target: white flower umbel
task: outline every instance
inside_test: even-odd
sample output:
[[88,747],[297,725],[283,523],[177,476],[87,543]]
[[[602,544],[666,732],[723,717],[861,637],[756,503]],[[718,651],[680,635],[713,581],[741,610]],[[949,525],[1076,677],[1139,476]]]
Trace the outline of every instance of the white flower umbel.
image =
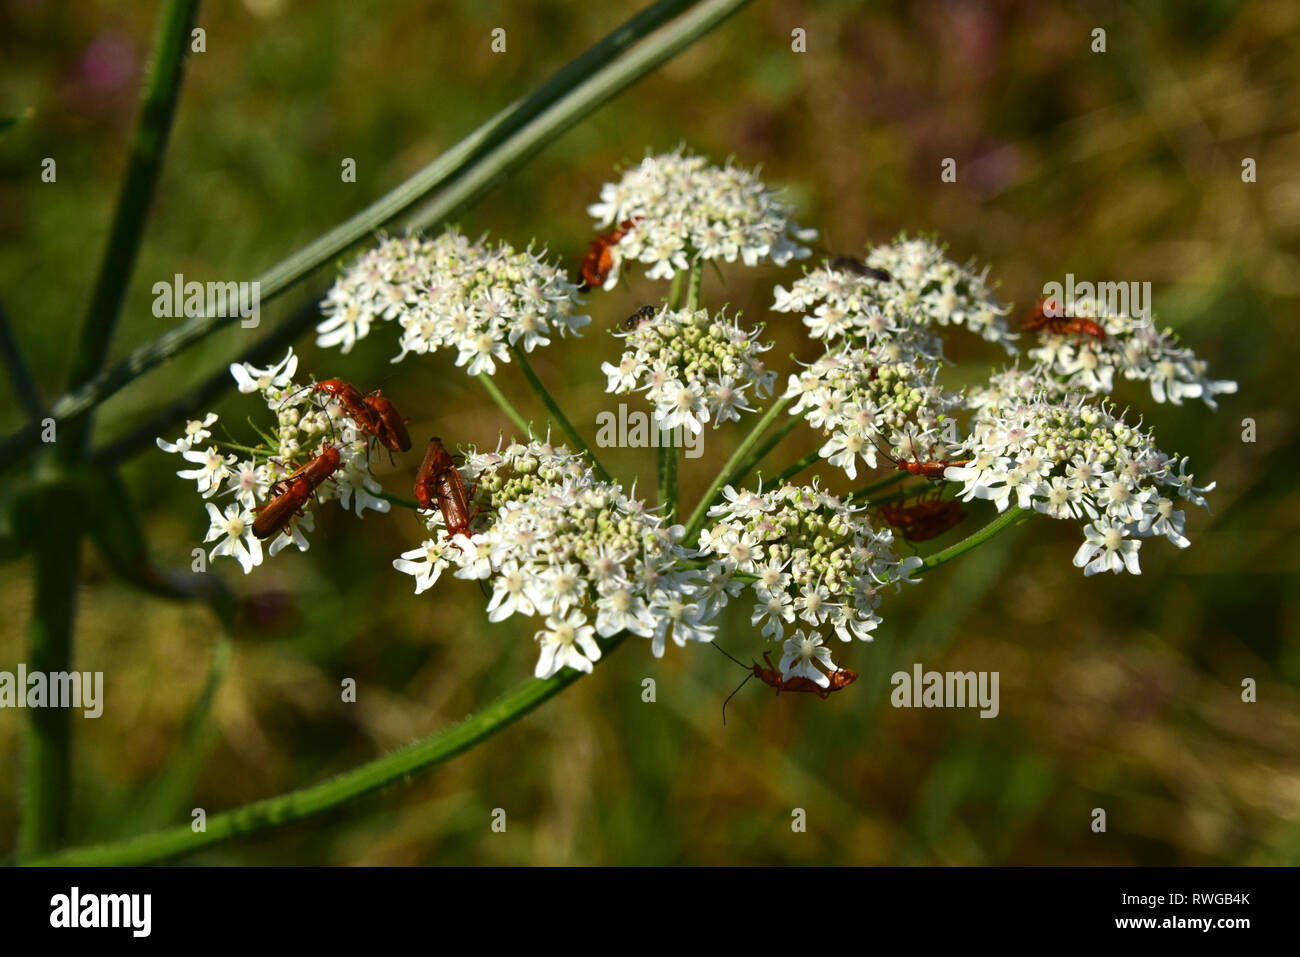
[[495,373],[497,362],[509,362],[509,345],[528,351],[549,344],[553,335],[575,334],[591,320],[579,311],[578,288],[557,264],[547,261],[545,251],[517,251],[503,242],[494,247],[481,240],[474,243],[452,228],[432,240],[416,233],[400,239],[387,238],[342,273],[321,305],[325,320],[317,326],[319,346],[339,346],[344,353],[369,333],[374,322],[396,320],[400,328],[398,361],[412,353],[427,354],[445,348],[456,352],[456,364],[472,375]]
[[1026,370],[1020,369],[1018,358],[1015,365],[991,374],[985,385],[971,389],[966,396],[967,408],[977,409],[990,405],[998,405],[1030,398],[1036,396],[1041,399],[1062,397],[1070,390],[1056,378],[1050,376],[1041,364],[1035,364]]
[[[723,575],[749,582],[755,599],[751,621],[769,640],[781,641],[786,626],[800,620],[798,635],[832,631],[843,641],[872,639],[872,633],[881,620],[876,613],[884,586],[904,581],[921,560],[913,557],[899,563],[894,553],[892,531],[873,529],[864,508],[856,508],[816,487],[786,484],[777,489],[739,492],[729,486],[724,491],[725,502],[712,507],[708,514],[713,521],[700,535],[700,551]],[[818,680],[806,671],[792,670],[792,659],[783,658],[781,668],[785,679],[797,673]],[[817,660],[830,667],[829,653],[816,653]]]
[[665,308],[627,333],[614,333],[625,339],[625,350],[618,365],[607,362],[601,366],[609,380],[607,391],[620,394],[643,390],[653,406],[656,426],[665,431],[681,426],[697,434],[712,419],[715,427],[729,420],[739,420],[742,412],[753,411],[749,395],[759,399],[770,397],[777,373],[766,368],[760,356],[772,346],[757,341],[763,327],[747,330],[740,325],[739,316],[728,318],[722,313],[712,314],[706,309],[672,311]]
[[1056,333],[1045,329],[1039,331],[1040,343],[1027,353],[1066,388],[1107,395],[1113,391],[1117,371],[1124,379],[1148,382],[1154,401],[1180,405],[1184,399],[1200,398],[1212,409],[1217,408],[1216,395],[1236,393],[1237,382],[1229,380],[1213,380],[1208,377],[1208,363],[1196,357],[1192,350],[1179,345],[1178,337],[1170,327],[1159,331],[1152,320],[1101,310],[1094,299],[1084,298],[1075,301],[1069,314],[1073,317],[1093,320],[1106,332],[1106,338],[1102,339],[1080,333]]
[[776,286],[773,311],[809,313],[803,318],[812,336],[829,342],[841,337],[855,344],[893,350],[894,361],[918,356],[933,357],[940,355],[940,344],[930,326],[960,325],[1013,353],[1015,335],[1010,332],[1005,318],[1011,308],[998,300],[986,280],[987,270],[977,271],[973,263],[961,265],[945,257],[945,248],[926,238],[911,239],[901,234],[892,244],[869,247],[865,259],[866,270],[827,263],[794,282],[790,290]]
[[[1128,424],[1105,402],[1094,405],[1083,394],[1058,400],[1047,393],[1015,394],[1025,382],[1017,376],[985,395],[960,454],[970,464],[946,469],[945,479],[963,484],[962,499],[983,498],[993,501],[1001,512],[1011,504],[1055,517],[1085,523],[1085,541],[1074,560],[1089,576],[1099,571],[1140,573],[1137,539],[1162,535],[1179,548],[1186,547],[1183,512],[1174,508],[1173,495],[1204,506],[1202,493],[1215,487],[1197,488],[1185,470],[1185,463],[1158,450],[1151,432]],[[993,391],[1003,391],[1003,398],[993,398]]]
[[489,618],[495,623],[516,614],[545,617],[545,626],[535,635],[540,647],[537,675],[546,678],[566,666],[588,671],[600,652],[593,635],[607,638],[623,631],[652,639],[652,652],[662,656],[669,638],[676,644],[712,640],[712,628],[706,624],[726,600],[726,592],[710,587],[705,571],[679,569],[692,552],[679,544],[683,526],[669,526],[616,485],[598,480],[581,455],[536,439],[526,444],[514,443],[494,453],[467,452],[460,471],[466,487],[475,489],[472,506],[477,511],[468,536],[449,542],[440,510],[421,513],[434,537],[394,562],[395,568],[416,577],[418,592],[429,588],[450,560],[460,577],[485,578],[490,591]]
[[944,248],[927,239],[907,239],[904,234],[892,244],[870,247],[865,258],[866,271],[829,262],[794,281],[790,290],[776,286],[773,311],[806,313],[803,319],[812,337],[830,342],[842,338],[854,344],[873,348],[894,362],[918,356],[931,359],[941,356],[941,343],[930,326],[961,325],[1012,352],[1016,351],[1005,318],[1011,308],[997,301],[986,281],[986,271],[977,272],[973,265],[960,265],[946,258]]
[[939,428],[951,410],[961,405],[961,396],[944,392],[935,383],[937,365],[927,370],[912,362],[892,362],[881,358],[868,349],[843,345],[814,361],[800,375],[791,375],[784,397],[793,400],[789,413],[802,416],[827,438],[819,454],[855,480],[859,459],[872,469],[878,467],[877,444],[892,448],[890,455],[896,459],[946,458],[946,449],[932,437],[921,443],[916,439]]
[[[276,421],[256,447],[234,446],[228,454],[220,441],[212,441],[210,427],[218,421],[214,413],[187,425],[186,435],[176,442],[156,441],[160,448],[198,466],[176,472],[182,478],[194,480],[200,497],[206,500],[230,497],[234,501],[223,510],[208,502],[210,525],[205,542],[220,540],[209,557],[229,556],[238,559],[246,574],[263,562],[262,542],[254,537],[252,529],[256,510],[269,501],[272,486],[330,445],[339,449],[340,465],[331,479],[319,485],[304,507],[336,499],[359,516],[366,509],[387,513],[390,504],[376,495],[383,490],[368,472],[365,438],[338,403],[312,394],[309,387],[292,381],[299,360],[291,348],[282,361],[263,370],[244,363],[231,365],[231,372],[242,393],[258,392]],[[311,512],[307,512],[270,540],[266,553],[273,557],[290,544],[305,552],[309,546],[306,535],[314,526]]]
[[680,149],[672,153],[649,156],[615,182],[602,185],[599,202],[587,207],[599,230],[630,223],[621,239],[609,249],[614,263],[603,288],[613,288],[625,263],[638,262],[645,266],[648,279],[671,279],[677,271],[688,269],[692,260],[720,260],[753,266],[765,260],[781,265],[809,255],[809,249],[799,244],[816,238],[816,231],[802,229],[791,217],[791,210],[750,171],[731,165],[720,167]]

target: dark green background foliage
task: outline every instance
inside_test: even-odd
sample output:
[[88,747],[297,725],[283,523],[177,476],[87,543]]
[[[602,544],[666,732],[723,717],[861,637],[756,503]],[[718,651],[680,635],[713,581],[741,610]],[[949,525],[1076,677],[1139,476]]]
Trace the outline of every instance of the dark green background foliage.
[[[1156,406],[1145,389],[1123,384],[1116,398],[1155,426],[1161,447],[1191,455],[1197,477],[1218,480],[1210,515],[1193,509],[1186,552],[1155,539],[1142,549],[1143,575],[1085,578],[1069,564],[1078,533],[1066,524],[1036,519],[886,600],[877,641],[844,652],[859,684],[826,701],[747,686],[722,727],[719,706],[743,674],[710,648],[672,649],[660,662],[635,638],[587,679],[488,743],[426,776],[307,823],[200,853],[201,863],[1275,863],[1300,861],[1300,658],[1297,654],[1296,298],[1300,288],[1300,131],[1297,126],[1299,7],[1289,2],[1068,6],[1049,11],[1040,3],[759,3],[555,142],[460,220],[464,229],[524,245],[535,237],[574,264],[593,232],[584,208],[620,165],[677,145],[761,168],[837,252],[907,230],[938,233],[957,258],[978,257],[1022,310],[1048,279],[1151,280],[1158,318],[1242,389],[1213,414],[1200,405]],[[246,599],[229,667],[210,711],[191,721],[219,631],[203,607],[165,604],[127,589],[88,547],[78,631],[77,667],[106,672],[107,708],[99,721],[77,719],[73,841],[106,839],[216,811],[316,780],[453,722],[530,674],[536,653],[526,621],[489,626],[475,585],[449,578],[418,599],[389,561],[421,538],[409,511],[357,520],[326,509],[306,555],[285,553],[245,578],[228,559],[214,566]],[[112,358],[170,326],[152,315],[150,285],[159,278],[246,279],[379,196],[633,13],[632,6],[562,3],[245,3],[206,5],[207,53],[191,57],[174,137]],[[10,0],[0,7],[0,113],[36,112],[0,138],[0,290],[46,393],[57,393],[107,229],[155,17],[154,3],[39,4]],[[392,328],[381,328],[346,358],[300,340],[305,370],[384,389],[412,419],[411,434],[493,446],[508,422],[444,355],[392,365]],[[639,277],[590,298],[591,332],[538,353],[535,366],[584,432],[608,401],[599,364],[619,351],[604,330],[667,288]],[[332,269],[267,310],[261,331],[226,330],[118,395],[97,416],[99,443],[123,434],[332,279]],[[159,562],[184,568],[208,522],[174,459],[149,449],[123,472]],[[981,721],[973,711],[892,709],[887,676],[918,661],[931,669],[1000,671],[1001,716]],[[793,317],[766,313],[771,286],[796,270],[731,268],[705,276],[705,299],[769,323],[782,372],[817,352]],[[0,566],[0,669],[21,662],[32,579],[28,561]],[[21,712],[0,711],[0,835],[15,833]],[[683,463],[683,497],[690,506],[739,437],[734,426],[707,436],[706,458]],[[607,450],[605,464],[643,490],[654,488],[653,451]],[[958,334],[949,351],[974,382],[1000,353]],[[719,631],[723,645],[745,658],[761,648],[739,606]],[[417,453],[377,467],[388,489],[408,495]],[[815,446],[802,428],[764,463],[771,474]],[[499,380],[530,417],[544,412],[512,365]],[[216,408],[236,424],[259,405],[235,395]],[[7,390],[0,425],[8,433],[23,421]],[[357,678],[359,703],[339,703],[342,678]],[[508,53],[490,53],[489,31],[507,28]],[[1240,702],[1242,677],[1259,681],[1258,704]],[[1091,29],[1107,28],[1109,52],[1089,52]],[[940,184],[939,163],[956,157],[959,182]],[[791,28],[807,29],[808,53],[790,53]],[[358,183],[340,183],[341,158],[357,159]],[[44,156],[58,159],[57,184],[39,182]],[[790,833],[793,807],[807,809],[808,833]],[[1258,160],[1258,183],[1240,182],[1244,156]],[[505,835],[488,830],[494,807],[510,814]],[[1242,444],[1242,418],[1258,422],[1258,443]],[[657,679],[658,703],[641,702],[643,678]],[[1107,809],[1108,833],[1089,830],[1095,807]]]

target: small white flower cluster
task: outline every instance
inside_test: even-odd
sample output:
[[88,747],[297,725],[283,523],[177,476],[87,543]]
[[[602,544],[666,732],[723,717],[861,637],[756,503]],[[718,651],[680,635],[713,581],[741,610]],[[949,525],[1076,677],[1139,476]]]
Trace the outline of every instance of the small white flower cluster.
[[669,279],[680,270],[688,269],[693,259],[737,261],[751,267],[766,259],[780,266],[811,253],[799,243],[815,239],[817,231],[801,229],[791,216],[791,208],[781,202],[752,172],[729,164],[722,169],[680,148],[672,153],[646,157],[639,165],[627,171],[618,182],[603,184],[599,202],[587,208],[601,229],[625,223],[633,224],[610,250],[613,264],[603,288],[615,287],[623,263],[639,262],[647,266],[648,279]]
[[374,319],[397,320],[401,328],[399,361],[411,353],[427,354],[444,347],[457,350],[456,366],[466,366],[470,375],[495,373],[496,361],[510,362],[509,346],[518,346],[527,352],[550,343],[552,334],[567,335],[590,323],[590,317],[579,312],[578,288],[558,265],[546,261],[546,252],[516,251],[504,242],[492,248],[483,241],[472,242],[456,230],[449,229],[433,240],[416,233],[401,239],[387,238],[341,274],[320,307],[326,319],[317,326],[319,346],[340,346],[343,353],[368,334]]
[[895,559],[891,530],[874,531],[863,508],[856,508],[814,486],[785,485],[766,492],[724,488],[724,502],[710,508],[709,517],[718,519],[700,533],[699,554],[713,560],[709,576],[722,584],[749,580],[756,600],[750,621],[769,639],[781,642],[787,625],[800,621],[794,638],[787,640],[780,666],[784,679],[801,674],[826,687],[829,682],[814,660],[834,670],[828,653],[816,631],[828,625],[842,641],[869,640],[881,619],[876,613],[883,586],[911,580],[911,574],[921,563],[920,558]]
[[962,396],[945,392],[935,384],[937,365],[927,370],[909,361],[897,362],[883,361],[870,349],[843,345],[812,362],[802,374],[790,376],[785,398],[796,400],[789,410],[791,415],[802,415],[812,427],[829,437],[820,450],[821,457],[844,470],[850,479],[856,479],[859,458],[871,469],[877,468],[877,441],[887,441],[894,459],[924,461],[947,456],[935,440],[925,438],[945,421],[948,411],[962,405]]
[[728,319],[723,313],[712,314],[706,309],[672,311],[665,309],[628,332],[614,334],[626,338],[626,347],[618,366],[605,361],[601,368],[608,378],[607,392],[620,394],[643,390],[654,407],[654,417],[659,429],[670,430],[682,426],[697,434],[710,419],[716,425],[741,418],[741,412],[754,411],[745,392],[752,386],[758,399],[770,397],[778,374],[766,368],[759,355],[772,347],[757,341],[762,327],[747,331],[740,326],[738,316]]
[[392,320],[414,309],[433,275],[439,271],[473,256],[469,240],[454,231],[449,231],[435,241],[416,233],[401,237],[381,236],[377,246],[367,251],[341,273],[320,305],[324,320],[318,324],[316,344],[322,347],[339,346],[342,353],[349,353],[359,339],[365,338],[376,320]]
[[1063,397],[1070,390],[1058,379],[1047,375],[1039,363],[1026,370],[1020,369],[1018,358],[1016,364],[991,374],[986,385],[973,388],[966,394],[966,406],[971,409],[979,409],[986,406],[1003,404],[1036,395],[1042,399]]
[[1003,345],[1009,353],[1015,351],[1005,317],[1011,309],[997,301],[986,282],[986,272],[976,273],[972,264],[964,266],[945,258],[944,248],[927,239],[908,239],[903,234],[890,245],[871,246],[865,260],[865,270],[858,264],[836,265],[834,261],[805,274],[787,290],[779,284],[774,291],[773,311],[808,313],[803,320],[812,337],[829,341],[842,337],[856,344],[893,350],[890,357],[899,360],[919,356],[932,359],[941,356],[941,344],[929,326],[962,325],[986,339]]
[[[181,457],[196,467],[176,472],[179,477],[196,482],[197,491],[206,504],[210,525],[204,542],[217,542],[209,557],[229,556],[239,561],[246,575],[263,562],[262,542],[253,534],[254,510],[268,501],[271,487],[314,456],[327,444],[339,449],[340,465],[332,480],[318,486],[314,498],[321,501],[338,500],[345,509],[352,505],[359,517],[366,508],[387,513],[390,503],[371,494],[381,490],[370,474],[366,460],[366,442],[337,403],[315,400],[309,390],[292,381],[299,361],[291,348],[282,361],[264,369],[245,364],[232,364],[230,370],[241,393],[258,392],[277,417],[277,425],[258,447],[241,447],[235,452],[225,453],[220,442],[209,442],[217,414],[187,423],[185,433],[176,443],[157,438],[158,448]],[[314,528],[313,512],[307,511],[271,541],[268,552],[272,557],[291,543],[304,552],[309,546],[304,533]],[[228,495],[233,499],[222,511],[210,500]]]
[[940,326],[961,325],[988,341],[1001,344],[1008,353],[1017,351],[1012,342],[1016,337],[1009,329],[1005,318],[1012,308],[997,301],[987,280],[987,268],[977,273],[974,261],[963,266],[945,257],[946,247],[926,238],[909,239],[901,233],[892,244],[872,246],[866,258],[867,266],[890,273],[893,284],[899,286],[900,308],[917,310],[927,320]]
[[986,399],[973,420],[970,437],[963,445],[968,464],[945,469],[946,480],[963,483],[962,499],[982,498],[993,501],[1001,512],[1013,502],[1055,518],[1085,521],[1084,541],[1073,560],[1089,576],[1101,571],[1140,573],[1137,539],[1162,535],[1181,549],[1190,543],[1184,534],[1185,515],[1165,492],[1204,507],[1203,493],[1214,489],[1214,484],[1199,489],[1186,471],[1187,460],[1169,456],[1157,449],[1151,432],[1128,424],[1107,404],[1089,405],[1084,395],[1056,399],[1042,393],[1016,395],[1015,386],[1004,382],[1009,391],[1003,400]]
[[616,485],[598,480],[579,454],[536,440],[490,453],[469,452],[461,472],[466,483],[476,485],[475,500],[482,510],[469,535],[449,540],[440,514],[427,514],[428,526],[436,535],[394,561],[394,568],[415,577],[417,594],[431,587],[447,567],[456,565],[456,578],[490,580],[492,593],[487,615],[494,623],[515,614],[545,616],[545,627],[534,636],[541,646],[535,675],[547,678],[566,666],[588,672],[601,653],[594,636],[609,637],[623,630],[651,639],[653,654],[662,656],[669,638],[682,647],[688,640],[711,641],[714,629],[707,622],[725,602],[705,589],[702,572],[679,568],[691,552],[678,544],[684,528],[668,525]]
[[1149,382],[1152,395],[1156,402],[1180,405],[1184,398],[1200,398],[1212,409],[1217,408],[1215,395],[1236,393],[1238,383],[1228,380],[1213,380],[1207,377],[1208,363],[1197,358],[1192,350],[1179,345],[1178,338],[1171,327],[1159,332],[1152,321],[1099,309],[1095,299],[1081,297],[1070,308],[1071,317],[1093,320],[1105,330],[1107,337],[1104,341],[1084,334],[1041,331],[1041,343],[1027,353],[1068,389],[1083,390],[1096,394],[1112,393],[1117,370],[1125,379]]

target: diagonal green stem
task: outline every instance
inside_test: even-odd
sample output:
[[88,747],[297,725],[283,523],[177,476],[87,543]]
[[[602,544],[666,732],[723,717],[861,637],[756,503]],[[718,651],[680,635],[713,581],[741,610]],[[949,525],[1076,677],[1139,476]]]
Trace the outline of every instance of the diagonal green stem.
[[707,516],[708,509],[712,506],[723,487],[743,478],[745,471],[741,465],[750,458],[751,450],[785,407],[789,399],[778,397],[751,430],[716,476],[713,482],[698,502],[686,526],[684,541],[690,542],[703,524]]
[[855,503],[861,501],[868,501],[875,492],[888,488],[909,477],[911,473],[901,470],[889,474],[873,483],[855,491],[847,498],[848,502]]
[[817,462],[820,458],[820,451],[814,450],[793,463],[777,475],[774,480],[774,485],[780,485]]
[[9,316],[2,303],[0,303],[0,349],[14,392],[28,417],[34,422],[38,422],[44,415],[44,403],[41,393],[21,350]]
[[418,511],[420,508],[419,504],[415,500],[381,490],[370,494],[396,505],[409,509]]
[[[206,411],[232,387],[233,381],[226,364],[192,390],[159,409],[148,419],[123,436],[93,453],[94,461],[106,464],[116,464],[146,449],[154,449],[155,438],[202,411]],[[318,301],[314,299],[297,308],[293,314],[274,327],[253,346],[240,354],[237,361],[259,366],[277,362],[303,329],[319,320],[320,314]]]
[[552,416],[578,451],[584,453],[591,462],[596,473],[606,482],[613,481],[610,473],[604,468],[581,435],[568,418],[537,375],[523,350],[516,345],[511,345],[510,350],[518,362],[521,370]]
[[986,542],[1004,530],[1030,517],[1033,512],[1013,506],[976,532],[961,541],[926,558],[922,566],[924,570],[929,570],[947,563]]
[[[502,178],[574,124],[726,20],[750,0],[662,0],[612,32],[523,101],[503,111],[423,171],[335,231],[337,239],[311,252],[301,251],[260,276],[262,302],[291,285],[378,226],[401,214],[425,196],[438,193],[407,220],[407,225],[426,226],[443,221],[485,193]],[[76,415],[110,397],[144,373],[208,336],[228,322],[224,317],[198,317],[132,352],[126,359],[53,402],[50,414],[60,421]],[[39,444],[39,429],[26,427],[0,441],[0,469]],[[310,312],[292,317],[299,331],[311,322]]]
[[481,374],[475,377],[507,416],[521,432],[521,439],[526,442],[531,436],[531,426],[500,389],[491,375]]
[[[341,774],[325,782],[209,817],[204,831],[195,833],[188,825],[143,835],[114,843],[72,849],[26,863],[42,866],[115,866],[145,864],[187,853],[258,830],[307,818],[363,796],[450,759],[497,733],[582,677],[583,673],[569,668],[548,679],[530,679],[459,724]],[[604,654],[609,654],[625,640],[626,632],[600,642]]]
[[[104,365],[133,270],[162,165],[179,97],[185,56],[189,48],[191,30],[197,14],[198,0],[170,0],[164,10],[153,47],[152,65],[122,185],[102,261],[69,375],[69,389],[98,375]],[[91,425],[88,416],[55,416],[75,419],[61,430],[59,445],[64,461],[75,461],[85,456]],[[78,412],[88,413],[89,405]]]
[[791,416],[760,444],[756,446],[747,458],[739,467],[732,481],[737,482],[741,481],[748,477],[770,452],[780,444],[803,420],[797,416]]

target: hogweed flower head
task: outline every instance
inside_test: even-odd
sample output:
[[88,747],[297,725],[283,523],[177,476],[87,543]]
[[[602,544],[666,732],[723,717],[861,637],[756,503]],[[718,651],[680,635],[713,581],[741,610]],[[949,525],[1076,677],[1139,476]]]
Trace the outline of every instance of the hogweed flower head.
[[696,260],[720,260],[753,266],[766,259],[780,266],[811,253],[799,243],[816,238],[816,231],[802,229],[792,218],[791,209],[760,181],[755,173],[733,165],[718,167],[679,148],[676,152],[646,157],[641,163],[625,172],[618,182],[603,184],[599,201],[587,208],[601,230],[615,224],[631,223],[617,243],[609,247],[614,263],[603,288],[613,288],[625,263],[636,262],[645,265],[649,279],[669,279]]
[[[842,641],[869,640],[881,619],[876,613],[884,587],[908,580],[921,559],[910,557],[900,562],[894,554],[892,531],[873,529],[864,509],[854,507],[814,485],[798,486],[787,483],[769,491],[724,489],[725,502],[712,507],[707,514],[714,520],[700,534],[699,551],[724,578],[749,582],[755,601],[750,622],[772,641],[781,641],[788,626],[801,621],[797,627],[812,635],[820,629],[834,632]],[[790,661],[784,658],[781,667],[785,679],[802,672],[791,670]],[[822,661],[829,666],[829,652]]]
[[375,320],[396,320],[400,328],[398,362],[410,354],[428,354],[444,348],[456,351],[456,364],[472,375],[494,373],[497,361],[508,362],[510,345],[528,351],[549,344],[554,335],[576,334],[591,318],[581,312],[578,288],[558,265],[547,260],[545,251],[517,251],[504,242],[492,247],[481,240],[473,243],[453,228],[432,239],[416,233],[400,239],[387,238],[341,274],[321,306],[325,319],[317,328],[319,346],[339,345],[344,353],[368,333]]
[[1158,449],[1150,431],[1128,423],[1107,403],[1093,404],[1082,394],[1059,399],[1042,393],[985,402],[974,417],[969,438],[961,446],[969,464],[945,469],[945,479],[962,484],[962,499],[982,498],[993,501],[1001,512],[1012,504],[1057,518],[1085,522],[1085,541],[1073,560],[1088,576],[1106,570],[1139,574],[1138,549],[1142,538],[1162,536],[1181,549],[1190,543],[1184,534],[1185,514],[1175,507],[1175,496],[1205,506],[1202,493],[1215,487],[1197,488],[1182,462]]
[[929,327],[961,325],[1012,352],[1016,351],[1005,318],[1011,309],[997,300],[986,279],[987,270],[977,272],[973,264],[962,265],[946,258],[945,248],[926,238],[908,239],[904,233],[891,244],[869,247],[864,263],[875,273],[864,275],[829,264],[806,273],[787,290],[782,286],[775,287],[773,311],[809,313],[803,320],[812,337],[831,342],[840,338],[859,346],[896,349],[895,359],[918,355],[933,359],[940,355],[940,342]]
[[[275,419],[257,447],[239,446],[228,452],[223,446],[235,444],[212,441],[210,427],[219,420],[214,412],[187,426],[185,435],[173,443],[158,439],[158,447],[196,466],[176,472],[179,477],[196,482],[196,490],[205,503],[210,523],[204,542],[218,542],[208,557],[230,556],[239,561],[246,575],[263,562],[262,542],[253,533],[256,510],[271,500],[275,485],[329,445],[339,451],[340,463],[331,480],[319,484],[306,504],[336,500],[359,516],[367,509],[387,513],[390,504],[374,494],[382,490],[370,474],[366,459],[366,440],[336,401],[323,402],[306,386],[294,382],[298,361],[291,348],[281,362],[262,369],[247,363],[233,363],[230,370],[242,393],[258,393]],[[271,540],[267,552],[272,557],[290,544],[305,552],[309,546],[306,534],[315,527],[311,511],[304,512]],[[230,496],[231,502],[220,509],[214,501]]]
[[772,346],[758,342],[761,327],[746,331],[738,319],[704,309],[674,311],[665,309],[626,333],[615,333],[625,339],[625,350],[618,365],[606,362],[601,366],[608,378],[607,392],[622,394],[642,390],[653,405],[655,422],[662,431],[682,427],[699,434],[705,422],[713,420],[715,427],[729,420],[740,420],[742,412],[754,411],[747,394],[751,387],[757,399],[771,396],[777,373],[767,368],[760,356]]
[[476,486],[475,503],[480,511],[468,535],[449,540],[439,512],[425,513],[428,527],[436,535],[394,562],[395,569],[415,576],[417,593],[431,586],[445,568],[456,566],[458,577],[486,579],[492,592],[487,614],[494,623],[516,614],[545,618],[545,626],[536,635],[541,650],[536,675],[547,678],[565,665],[589,672],[600,651],[592,636],[609,637],[623,630],[651,639],[654,655],[661,656],[670,637],[676,645],[712,639],[713,627],[706,623],[717,610],[700,602],[705,573],[680,567],[692,553],[681,544],[682,526],[670,526],[617,485],[597,479],[582,456],[547,441],[534,440],[484,454],[470,449],[461,470],[465,482]]
[[[856,478],[859,459],[872,469],[878,467],[877,442],[892,448],[891,457],[898,459],[916,459],[921,451],[919,436],[927,435],[939,427],[951,411],[962,404],[961,396],[945,392],[936,384],[937,366],[927,369],[912,361],[883,361],[871,349],[842,346],[813,361],[800,375],[790,375],[785,397],[794,401],[789,414],[802,416],[828,439],[819,451],[822,458],[843,469],[850,479]],[[930,439],[924,443],[926,453],[937,443]]]
[[1116,372],[1131,381],[1146,381],[1156,402],[1180,405],[1185,398],[1200,398],[1212,409],[1217,408],[1216,395],[1236,393],[1238,383],[1228,380],[1213,380],[1208,377],[1208,363],[1196,357],[1193,351],[1180,345],[1177,335],[1168,326],[1160,332],[1152,320],[1101,309],[1094,298],[1076,299],[1071,308],[1071,317],[1093,320],[1106,332],[1106,339],[1042,330],[1040,345],[1029,350],[1028,356],[1040,363],[1046,374],[1057,379],[1064,388],[1108,395],[1113,391]]

